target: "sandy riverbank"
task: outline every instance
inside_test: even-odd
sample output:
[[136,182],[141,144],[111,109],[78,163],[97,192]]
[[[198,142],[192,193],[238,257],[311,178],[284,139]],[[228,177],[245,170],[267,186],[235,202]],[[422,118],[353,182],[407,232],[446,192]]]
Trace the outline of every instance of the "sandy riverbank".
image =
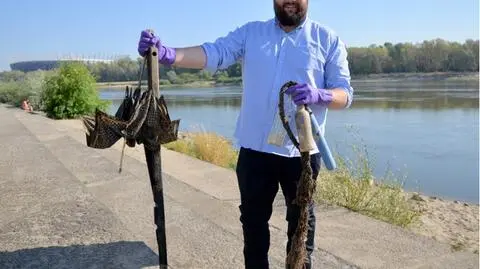
[[[236,83],[218,83],[214,81],[196,81],[191,83],[179,84],[161,84],[160,87],[163,88],[175,89],[176,88],[208,88],[226,86],[239,86],[242,84]],[[97,88],[98,89],[102,88],[106,88],[118,90],[124,90],[126,86],[137,87],[138,82],[128,81],[123,82],[102,82],[96,84]],[[141,84],[146,86],[146,82]]]
[[432,72],[430,73],[390,73],[370,74],[362,75],[360,74],[356,75],[352,75],[352,82],[413,82],[418,81],[422,82],[431,81],[456,82],[472,82],[474,83],[479,81],[479,72]]
[[456,201],[444,200],[440,198],[414,194],[410,200],[411,202],[422,214],[418,222],[409,228],[416,233],[431,237],[439,241],[448,243],[452,246],[452,250],[467,250],[478,254],[479,250],[479,205],[460,202]]

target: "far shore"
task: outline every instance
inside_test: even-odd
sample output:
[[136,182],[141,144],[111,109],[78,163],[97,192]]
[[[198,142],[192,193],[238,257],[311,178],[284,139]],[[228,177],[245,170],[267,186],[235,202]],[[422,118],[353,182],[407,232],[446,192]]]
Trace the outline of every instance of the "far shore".
[[[160,87],[172,89],[177,88],[209,88],[225,86],[241,86],[241,83],[218,83],[212,80],[210,81],[198,81],[182,84],[160,83]],[[126,86],[137,87],[138,85],[138,81],[122,81],[118,82],[100,82],[96,84],[98,89],[103,88],[107,88],[119,90],[124,90]],[[148,83],[144,80],[141,85],[145,85]]]
[[[352,83],[386,82],[418,82],[439,81],[455,83],[479,83],[479,72],[434,72],[432,73],[389,73],[360,75],[352,75]],[[241,82],[229,82],[223,83],[212,80],[206,81],[198,81],[182,84],[172,84],[165,80],[161,80],[160,86],[164,88],[206,88],[230,86],[242,86]],[[137,87],[139,81],[120,81],[116,82],[97,82],[97,88],[107,88],[123,90],[127,86]],[[141,85],[146,85],[147,81],[143,81]]]

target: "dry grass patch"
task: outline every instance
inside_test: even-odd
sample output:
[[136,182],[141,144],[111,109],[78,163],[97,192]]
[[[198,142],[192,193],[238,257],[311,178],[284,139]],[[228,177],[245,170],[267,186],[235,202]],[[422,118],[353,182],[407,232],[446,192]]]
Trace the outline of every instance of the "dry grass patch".
[[230,141],[214,133],[208,132],[200,132],[198,133],[191,133],[185,134],[185,138],[166,144],[165,147],[172,150],[183,153],[207,162],[226,168],[235,169],[238,155],[237,149],[236,151]]

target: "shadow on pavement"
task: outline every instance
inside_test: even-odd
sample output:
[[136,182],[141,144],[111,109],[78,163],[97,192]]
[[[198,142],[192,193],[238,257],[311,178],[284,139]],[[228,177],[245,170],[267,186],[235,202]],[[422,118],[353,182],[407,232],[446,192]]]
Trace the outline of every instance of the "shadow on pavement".
[[154,252],[143,242],[133,242],[122,241],[112,243],[85,245],[57,246],[18,250],[11,252],[0,252],[0,269],[56,269],[108,269],[140,269],[151,266],[158,266],[158,255]]

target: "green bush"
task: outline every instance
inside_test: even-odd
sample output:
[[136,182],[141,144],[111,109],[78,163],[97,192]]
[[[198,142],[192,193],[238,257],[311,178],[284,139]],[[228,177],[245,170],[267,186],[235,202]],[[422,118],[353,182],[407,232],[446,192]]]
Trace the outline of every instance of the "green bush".
[[10,81],[12,82],[4,82],[0,83],[0,103],[6,103],[14,105],[19,100],[21,101],[22,96],[26,95],[25,94],[22,90],[23,88],[20,82],[16,82]]
[[168,80],[164,79],[160,79],[159,82],[160,85],[171,85],[172,83]]
[[23,100],[28,98],[36,111],[41,109],[40,98],[43,89],[42,88],[43,80],[47,75],[52,73],[52,71],[44,71],[40,70],[26,73],[22,75],[18,72],[10,72],[14,75],[10,75],[6,72],[0,74],[0,103],[7,103],[16,106],[20,106]]
[[61,65],[57,73],[44,79],[44,91],[41,99],[45,113],[49,117],[57,119],[71,119],[86,115],[92,115],[96,109],[105,110],[110,103],[100,99],[97,92],[95,79],[84,64],[76,62],[69,62]]
[[188,73],[182,73],[179,75],[177,75],[177,78],[178,80],[183,82],[184,83],[191,83],[199,80],[199,78],[196,74]]
[[12,71],[4,71],[0,72],[0,81],[4,82],[8,82],[21,81],[23,80],[26,74],[27,73],[20,71],[14,70]]

